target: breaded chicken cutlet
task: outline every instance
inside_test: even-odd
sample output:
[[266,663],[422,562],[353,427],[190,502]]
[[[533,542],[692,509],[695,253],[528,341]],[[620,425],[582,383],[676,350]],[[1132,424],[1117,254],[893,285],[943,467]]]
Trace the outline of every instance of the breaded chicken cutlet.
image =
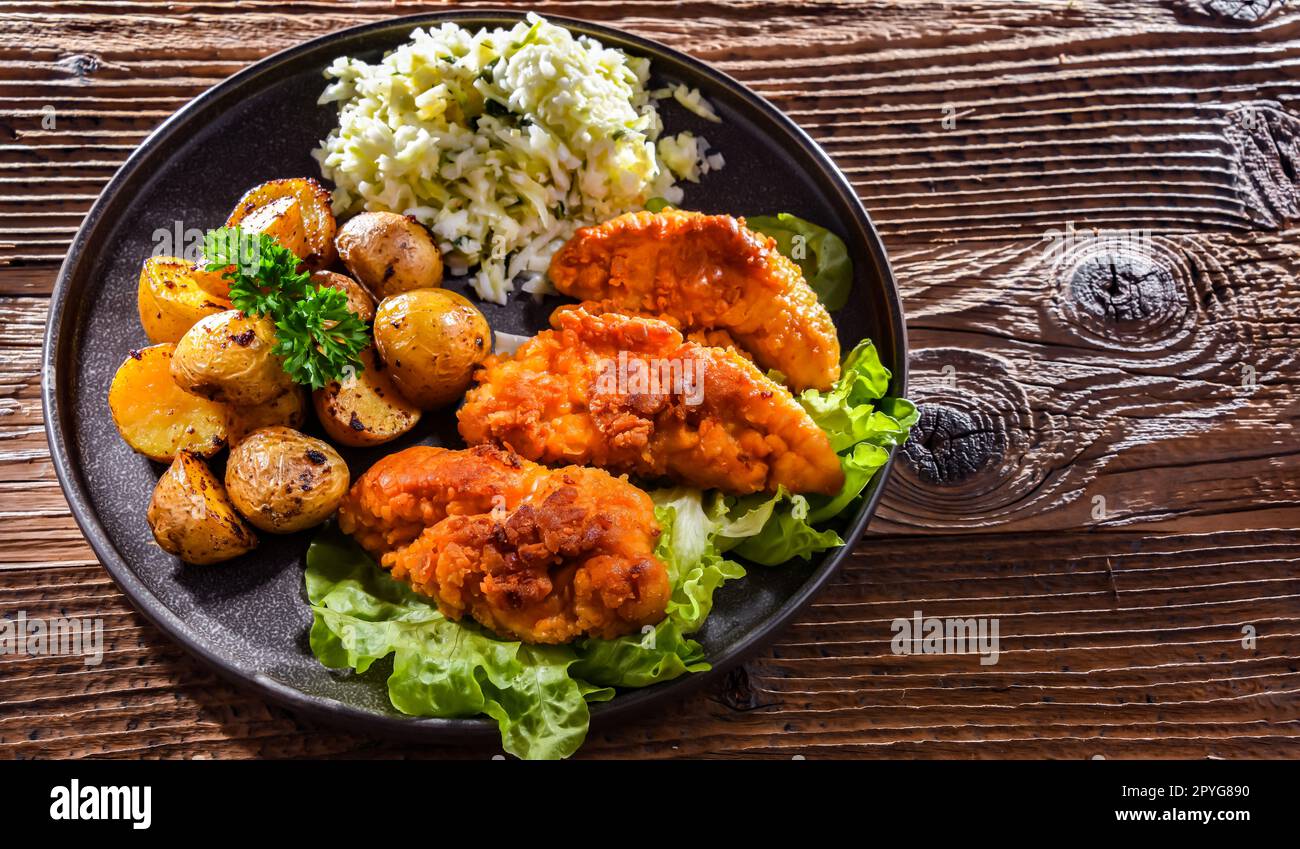
[[598,225],[581,228],[553,257],[548,274],[559,292],[592,304],[589,312],[619,311],[668,319],[692,339],[701,331],[722,331],[751,355],[762,369],[778,369],[796,391],[808,388],[828,390],[840,374],[840,348],[834,323],[795,263],[780,253],[774,239],[746,228],[743,219],[670,209],[659,212],[626,213]]
[[677,329],[659,319],[610,313],[592,315],[579,306],[561,308],[550,317],[554,330],[541,332],[510,356],[493,356],[474,375],[479,384],[468,392],[458,415],[461,434],[469,444],[490,443],[508,446],[529,459],[550,464],[592,465],[650,480],[665,478],[703,488],[716,488],[732,493],[773,491],[782,486],[793,492],[838,493],[844,482],[843,470],[828,438],[786,388],[773,381],[735,351],[688,342]]
[[465,613],[499,635],[532,643],[559,644],[584,636],[613,638],[661,621],[671,592],[666,565],[653,554],[660,531],[649,496],[629,483],[598,469],[571,467],[550,469],[489,445],[461,451],[418,445],[382,458],[355,483],[339,509],[339,525],[398,579],[434,600],[445,616],[458,621]]

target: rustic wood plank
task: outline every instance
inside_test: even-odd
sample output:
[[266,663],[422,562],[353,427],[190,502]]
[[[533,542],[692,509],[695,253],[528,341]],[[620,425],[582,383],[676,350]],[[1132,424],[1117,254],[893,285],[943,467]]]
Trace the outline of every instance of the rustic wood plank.
[[1121,253],[1118,273],[1107,240],[1083,239],[1064,255],[1054,254],[1050,241],[996,243],[974,250],[941,245],[900,252],[894,259],[908,308],[913,390],[925,413],[878,517],[881,529],[1034,529],[1133,525],[1181,530],[1239,527],[1293,527],[1299,517],[1293,436],[1296,419],[1296,331],[1287,302],[1294,295],[1295,235],[1289,232],[1250,236],[1185,235],[1153,238],[1136,254]]
[[[1038,3],[1030,13],[1022,3],[980,3],[948,31],[935,31],[941,4],[882,4],[866,17],[851,3],[820,3],[806,7],[700,4],[672,11],[662,3],[554,6],[600,20],[611,20],[715,62],[775,101],[825,144],[857,186],[886,236],[907,240],[1014,237],[1071,221],[1098,226],[1142,226],[1161,232],[1250,229],[1258,222],[1279,224],[1274,211],[1248,188],[1261,166],[1248,164],[1232,119],[1244,109],[1279,110],[1290,138],[1300,44],[1294,39],[1300,12],[1282,12],[1244,34],[1184,19],[1159,4]],[[390,4],[360,4],[344,13],[292,14],[276,4],[199,5],[178,16],[141,3],[109,16],[93,4],[65,4],[70,13],[49,18],[18,6],[0,25],[0,138],[11,137],[24,157],[50,157],[47,177],[0,201],[0,264],[53,266],[71,235],[73,220],[40,232],[20,227],[25,213],[83,213],[128,150],[177,106],[255,58],[349,24],[392,14]],[[83,147],[71,162],[57,152],[94,138],[105,147]],[[46,105],[55,108],[56,129],[40,126]],[[1291,157],[1293,148],[1281,139],[1274,157]],[[1256,141],[1269,143],[1278,133],[1264,128]],[[27,277],[12,291],[31,291]],[[785,34],[774,50],[772,32]],[[3,44],[22,44],[6,56]]]

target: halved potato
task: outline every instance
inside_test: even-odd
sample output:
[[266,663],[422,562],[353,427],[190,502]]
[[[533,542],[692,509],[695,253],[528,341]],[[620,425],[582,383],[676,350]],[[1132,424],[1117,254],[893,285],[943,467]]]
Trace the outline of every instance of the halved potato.
[[310,282],[314,285],[342,290],[346,295],[348,302],[348,309],[355,314],[365,323],[369,323],[373,321],[375,313],[375,303],[367,290],[360,284],[346,275],[330,271],[318,271],[311,275]]
[[372,347],[365,350],[359,355],[365,369],[347,380],[332,382],[313,393],[314,408],[327,435],[336,442],[355,447],[378,445],[392,440],[411,430],[419,421],[422,412],[400,394]]
[[226,221],[226,226],[271,234],[302,259],[309,268],[322,269],[332,265],[337,256],[334,244],[336,224],[332,211],[330,192],[310,177],[273,180],[259,185],[248,191],[238,203]]
[[228,445],[229,411],[226,405],[191,394],[178,386],[172,378],[171,367],[175,346],[169,342],[133,351],[116,372],[109,389],[108,400],[113,419],[122,437],[131,448],[155,461],[170,462],[183,450],[205,457],[216,454]]
[[205,318],[193,326],[177,343],[171,365],[172,378],[182,389],[200,396],[231,404],[256,405],[272,400],[292,387],[293,383],[273,349],[277,342],[275,325],[268,318],[249,318],[239,311],[232,309]]
[[226,466],[225,479],[228,494],[236,509],[259,529],[273,533],[291,533],[318,525],[332,515],[347,492],[350,481],[349,469],[337,451],[327,443],[290,428],[276,426],[257,430],[233,448]]
[[225,296],[213,290],[219,285],[210,278],[214,276],[221,282],[219,273],[207,272],[178,257],[158,256],[145,259],[139,279],[137,302],[140,320],[151,343],[177,342],[193,325],[206,316],[230,309],[232,304]]
[[226,279],[222,271],[211,271],[207,270],[204,263],[200,263],[191,267],[190,275],[200,288],[219,299],[221,303],[229,303],[230,281]]
[[245,406],[230,405],[231,418],[229,440],[230,445],[236,446],[251,433],[262,428],[280,426],[296,429],[301,427],[305,421],[308,402],[306,392],[302,387],[293,386],[282,394],[262,404]]
[[296,199],[288,196],[273,199],[254,210],[239,222],[239,227],[247,233],[264,233],[274,238],[282,246],[301,258],[310,252],[307,240],[306,230],[301,209]]
[[189,563],[208,564],[227,560],[252,550],[258,542],[254,533],[234,509],[224,487],[202,459],[188,452],[181,452],[157,483],[147,511],[147,519],[156,541],[166,551]]

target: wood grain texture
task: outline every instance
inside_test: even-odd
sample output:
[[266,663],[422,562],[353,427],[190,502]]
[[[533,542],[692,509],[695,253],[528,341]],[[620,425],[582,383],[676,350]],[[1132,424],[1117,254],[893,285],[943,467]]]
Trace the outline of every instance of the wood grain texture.
[[[886,239],[908,313],[914,393],[925,416],[896,469],[880,513],[847,569],[774,645],[715,688],[657,715],[594,731],[582,757],[1300,757],[1300,462],[1295,444],[1300,252],[1300,13],[1277,2],[1013,2],[636,2],[531,3],[530,8],[615,24],[708,60],[776,102],[825,146],[854,184]],[[52,474],[39,405],[40,335],[55,272],[83,215],[115,169],[158,123],[204,89],[263,55],[347,26],[438,4],[375,3],[0,2],[0,614],[102,616],[108,651],[98,668],[67,659],[0,657],[0,757],[392,757],[491,756],[493,749],[399,745],[308,723],[220,681],[134,613],[81,539]],[[993,667],[970,655],[895,655],[892,621],[920,611],[932,617],[995,617],[1003,651]]]

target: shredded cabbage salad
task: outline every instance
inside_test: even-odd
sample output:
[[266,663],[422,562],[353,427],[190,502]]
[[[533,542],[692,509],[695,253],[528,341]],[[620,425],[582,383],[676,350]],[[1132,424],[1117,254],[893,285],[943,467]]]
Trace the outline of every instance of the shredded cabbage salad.
[[373,64],[341,56],[324,72],[330,81],[319,102],[338,104],[339,122],[314,152],[324,176],[334,183],[334,212],[341,215],[368,209],[412,215],[432,231],[454,275],[473,271],[474,290],[485,300],[504,304],[516,278],[524,278],[524,291],[546,291],[544,274],[551,256],[576,228],[640,208],[655,195],[677,204],[683,195],[677,180],[694,181],[725,164],[702,137],[686,132],[665,136],[655,101],[670,97],[706,120],[719,120],[712,106],[695,90],[682,85],[647,91],[650,63],[532,15],[512,28],[469,31],[453,23],[413,31],[411,40]]

